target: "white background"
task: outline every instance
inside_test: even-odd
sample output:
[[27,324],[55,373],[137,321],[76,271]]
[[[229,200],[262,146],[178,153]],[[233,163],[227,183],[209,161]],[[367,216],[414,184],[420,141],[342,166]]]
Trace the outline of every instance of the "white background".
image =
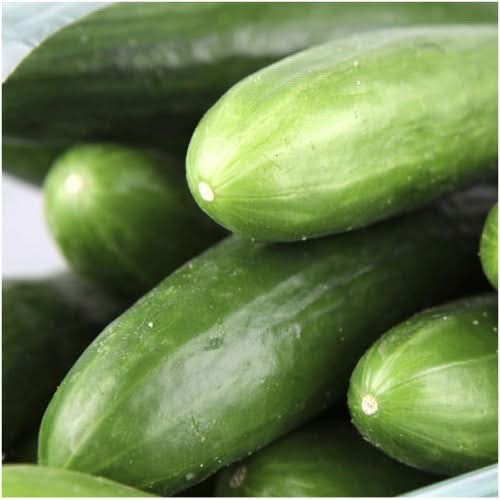
[[2,272],[4,277],[29,276],[42,276],[66,267],[63,260],[50,236],[45,222],[43,210],[43,198],[41,189],[30,185],[7,175],[3,173],[2,178]]

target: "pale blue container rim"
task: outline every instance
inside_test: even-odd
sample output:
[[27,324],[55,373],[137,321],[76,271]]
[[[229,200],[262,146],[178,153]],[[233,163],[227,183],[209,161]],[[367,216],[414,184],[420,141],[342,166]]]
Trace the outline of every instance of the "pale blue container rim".
[[406,497],[425,497],[429,498],[446,497],[476,497],[498,497],[498,464],[494,464],[459,476],[454,478],[448,479],[432,485],[413,491],[401,496]]

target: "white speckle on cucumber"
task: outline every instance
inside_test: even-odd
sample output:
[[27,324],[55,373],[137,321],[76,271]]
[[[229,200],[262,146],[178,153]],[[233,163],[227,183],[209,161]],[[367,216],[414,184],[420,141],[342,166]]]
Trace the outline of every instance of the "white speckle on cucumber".
[[370,394],[366,394],[362,399],[361,406],[364,413],[369,416],[376,414],[378,411],[378,403],[374,396]]
[[148,326],[149,328],[153,328],[154,324],[153,326],[153,322],[148,322]]
[[206,182],[202,181],[201,181],[198,186],[199,191],[201,196],[204,201],[210,202],[214,201],[215,197],[214,193],[212,189]]
[[188,481],[191,481],[193,478],[194,480],[195,474],[193,473],[189,473],[185,475],[185,479]]

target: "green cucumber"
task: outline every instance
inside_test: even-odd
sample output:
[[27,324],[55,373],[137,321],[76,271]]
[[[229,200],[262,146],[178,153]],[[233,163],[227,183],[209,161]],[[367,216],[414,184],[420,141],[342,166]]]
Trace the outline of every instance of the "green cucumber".
[[[251,73],[291,53],[338,36],[374,28],[422,24],[484,22],[497,23],[497,10],[495,4],[451,3],[291,3],[286,5],[276,2],[252,3],[226,3],[119,2],[99,9],[50,36],[30,53],[3,84],[3,126],[4,142],[18,139],[74,142],[107,140],[160,147],[184,155],[189,138],[202,115],[230,86]],[[3,165],[7,171],[39,179],[43,170],[34,165],[33,172],[15,169],[18,165],[7,153]]]
[[2,467],[2,491],[4,497],[149,497],[153,495],[126,486],[107,479],[77,472],[34,465],[7,465]]
[[55,142],[51,142],[36,140],[11,140],[4,138],[2,142],[2,163],[6,166],[5,170],[26,181],[41,185],[52,162],[70,146],[67,144],[62,144]]
[[55,163],[44,184],[45,208],[48,224],[54,238],[74,271],[110,292],[129,297],[137,297],[149,290],[174,269],[222,237],[225,232],[200,211],[190,196],[181,169],[172,167],[170,159],[147,152],[109,143],[77,145],[62,155]]
[[188,181],[193,195],[202,209],[223,226],[244,236],[266,241],[290,241],[351,230],[417,207],[443,194],[496,171],[497,141],[497,26],[449,26],[410,28],[371,32],[350,37],[307,50],[283,60],[248,77],[229,90],[208,112],[198,126],[191,141],[187,157]]
[[362,497],[373,496],[384,497],[397,495],[434,482],[440,478],[406,466],[388,457],[364,441],[356,430],[343,418],[324,418],[319,422],[314,422],[286,436],[241,462],[224,469],[218,474],[215,492],[216,497]]
[[237,237],[230,237],[178,269],[108,327],[82,355],[59,388],[45,414],[40,432],[39,458],[43,464],[84,471],[167,495],[183,490],[291,430],[344,395],[352,369],[362,353],[382,331],[424,306],[457,294],[469,287],[475,275],[482,277],[476,247],[486,210],[468,203],[461,205],[458,197],[444,209],[439,208],[344,235],[297,244],[279,245],[253,244]]
[[498,205],[496,204],[489,213],[486,220],[480,243],[480,256],[483,269],[485,274],[492,285],[498,290]]
[[12,445],[39,424],[41,417],[57,386],[76,359],[102,328],[122,310],[119,304],[69,274],[63,274],[43,279],[24,279],[4,280],[2,286],[3,311],[2,334],[2,438],[3,451],[8,455]]
[[496,462],[498,452],[498,410],[497,297],[492,295],[484,295],[451,303],[422,312],[392,329],[373,345],[361,359],[352,375],[348,398],[353,421],[365,438],[391,456],[406,464],[436,473],[457,474]]

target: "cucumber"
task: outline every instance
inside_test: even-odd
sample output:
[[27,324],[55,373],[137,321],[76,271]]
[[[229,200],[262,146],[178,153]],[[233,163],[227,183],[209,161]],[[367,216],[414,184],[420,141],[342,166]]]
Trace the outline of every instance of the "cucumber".
[[498,436],[498,410],[497,297],[492,295],[482,295],[437,307],[418,314],[388,332],[367,351],[354,370],[351,380],[348,398],[353,421],[365,438],[389,455],[409,465],[432,472],[453,475],[493,463],[497,460]]
[[2,145],[2,159],[3,165],[7,166],[6,171],[14,174],[18,177],[33,184],[42,184],[49,167],[58,156],[64,152],[70,145],[37,140],[11,140],[4,138]]
[[215,492],[216,497],[363,497],[372,496],[385,497],[397,495],[434,482],[440,478],[403,465],[391,459],[364,441],[353,427],[342,418],[336,417],[314,422],[286,436],[241,462],[224,469],[218,474]]
[[[106,140],[164,148],[184,156],[189,139],[200,117],[230,86],[251,73],[291,53],[338,36],[379,27],[438,23],[497,22],[497,10],[495,4],[449,3],[424,4],[420,3],[296,3],[284,5],[277,2],[251,3],[225,3],[119,2],[106,6],[50,36],[29,54],[3,84],[3,142],[15,140],[83,142]],[[43,169],[34,165],[32,174],[27,169],[17,170],[18,164],[6,153],[3,166],[8,171],[35,179],[41,176]]]
[[3,496],[8,497],[149,497],[153,495],[129,487],[104,478],[97,477],[77,472],[33,465],[8,465],[2,467],[2,484]]
[[8,456],[12,446],[38,425],[42,415],[57,386],[76,359],[102,328],[122,310],[122,305],[69,274],[61,274],[42,279],[16,279],[4,280],[2,286],[3,309],[2,338],[2,444],[3,450]]
[[469,288],[474,275],[482,276],[476,248],[486,209],[476,213],[468,203],[461,210],[458,198],[444,209],[432,210],[348,234],[298,244],[280,245],[253,244],[237,237],[228,238],[177,270],[103,331],[80,358],[57,391],[44,416],[40,432],[39,459],[43,464],[89,472],[167,496],[203,480],[221,468],[274,440],[345,395],[349,376],[361,354],[383,331],[416,310]]
[[498,205],[496,204],[491,210],[486,220],[480,243],[480,256],[483,269],[485,274],[492,285],[498,290]]
[[181,169],[171,165],[172,161],[167,158],[150,153],[111,143],[75,145],[56,161],[44,184],[45,210],[50,231],[73,270],[113,294],[136,298],[149,290],[174,269],[222,237],[224,233],[222,229],[201,213],[189,194]]
[[236,233],[263,241],[291,241],[351,230],[417,207],[441,195],[496,171],[497,141],[497,26],[449,26],[394,29],[357,35],[307,50],[283,60],[248,77],[232,88],[211,108],[197,127],[190,144],[187,157],[188,182],[193,195],[201,208],[217,222]]

